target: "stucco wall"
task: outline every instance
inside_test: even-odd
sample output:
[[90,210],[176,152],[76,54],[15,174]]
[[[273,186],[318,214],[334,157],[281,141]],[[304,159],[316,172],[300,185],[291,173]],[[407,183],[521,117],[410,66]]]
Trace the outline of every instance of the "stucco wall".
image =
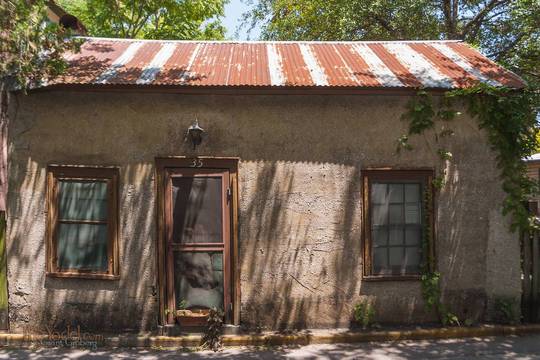
[[[507,221],[499,213],[502,194],[493,155],[473,120],[464,115],[448,125],[456,134],[435,144],[432,134],[411,138],[416,150],[396,153],[396,139],[406,131],[406,123],[399,119],[408,98],[397,96],[322,96],[204,95],[68,92],[56,91],[21,95],[9,137],[8,260],[11,326],[16,332],[26,326],[37,328],[69,321],[100,330],[117,328],[150,329],[157,327],[156,266],[156,234],[154,157],[194,154],[183,141],[185,131],[196,116],[208,134],[197,155],[239,157],[241,317],[244,326],[271,328],[296,327],[347,327],[353,305],[363,295],[375,301],[377,322],[417,322],[433,320],[433,315],[424,310],[419,281],[366,282],[361,280],[361,169],[367,167],[439,167],[436,150],[443,145],[453,153],[454,161],[448,167],[448,184],[437,197],[436,254],[446,298],[460,316],[485,318],[486,303],[500,295],[519,297],[519,250],[517,238],[507,231]],[[120,252],[121,280],[113,281],[46,278],[45,273],[45,169],[48,163],[120,166]]]

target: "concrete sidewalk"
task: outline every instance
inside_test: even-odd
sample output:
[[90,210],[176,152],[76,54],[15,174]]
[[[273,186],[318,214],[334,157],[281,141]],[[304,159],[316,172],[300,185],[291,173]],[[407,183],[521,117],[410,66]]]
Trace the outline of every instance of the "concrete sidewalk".
[[[240,335],[222,335],[222,341],[225,346],[259,346],[298,345],[371,342],[369,341],[386,341],[458,338],[521,335],[540,333],[540,324],[531,324],[529,325],[506,326],[500,325],[485,325],[474,327],[424,328],[385,330],[351,331],[347,329],[337,330],[307,330],[296,332],[290,334],[276,333],[248,334]],[[99,342],[99,346],[112,347],[138,348],[187,347],[198,347],[201,343],[201,335],[194,334],[181,336],[159,336],[136,334],[103,335]],[[0,346],[25,347],[40,345],[50,346],[56,339],[50,339],[48,335],[42,334],[15,334],[5,333],[0,335]],[[70,343],[78,339],[68,339]],[[59,342],[66,341],[64,337]]]
[[164,359],[256,359],[374,359],[378,360],[395,359],[534,359],[540,359],[540,334],[532,334],[524,336],[514,336],[456,339],[384,342],[352,344],[324,344],[300,346],[276,347],[232,347],[216,353],[208,351],[200,352],[177,350],[133,349],[121,349],[117,350],[99,349],[95,351],[84,350],[40,349],[33,350],[27,349],[0,349],[0,359],[69,359],[92,360],[119,359],[141,359],[145,360]]

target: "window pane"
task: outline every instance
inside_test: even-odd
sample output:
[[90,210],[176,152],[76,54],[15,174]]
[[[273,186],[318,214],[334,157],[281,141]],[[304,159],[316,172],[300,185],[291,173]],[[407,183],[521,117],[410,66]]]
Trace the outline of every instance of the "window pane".
[[392,224],[402,224],[403,222],[403,205],[399,204],[393,204],[389,205],[389,223]]
[[210,308],[215,307],[219,309],[223,309],[224,290],[223,285],[223,257],[221,252],[175,252],[174,257],[174,262],[175,294],[177,307],[182,300],[186,300],[188,308]]
[[93,182],[88,182],[65,180],[60,180],[58,184],[59,188],[59,215],[61,220],[94,220],[107,221],[107,183],[99,181]]
[[388,248],[374,248],[373,251],[373,266],[374,274],[379,274],[384,273],[384,272],[388,267],[388,256],[387,254]]
[[387,246],[388,244],[388,230],[385,228],[379,228],[374,230],[373,229],[372,235],[373,233],[373,245],[374,247],[381,246]]
[[383,225],[387,224],[387,216],[388,206],[386,205],[373,205],[372,218],[372,225]]
[[392,269],[392,272],[400,272],[400,270],[403,264],[403,260],[404,250],[401,246],[397,248],[390,248],[389,251],[389,264]]
[[389,235],[389,244],[392,245],[403,245],[404,241],[403,240],[404,235],[403,228],[401,227],[394,227],[389,230],[390,237]]
[[377,204],[385,204],[387,201],[387,185],[385,184],[378,184],[376,183],[371,185],[371,202]]
[[405,223],[410,224],[419,224],[421,223],[420,216],[421,218],[420,209],[420,204],[416,203],[417,204],[405,204]]
[[395,203],[402,203],[403,201],[403,184],[389,184],[389,198],[390,202]]
[[405,184],[405,202],[420,202],[420,184]]
[[108,267],[108,238],[107,225],[103,224],[70,224],[60,223],[58,229],[58,238],[57,247],[58,265],[60,269],[81,269],[99,271],[107,271]]
[[421,257],[421,252],[420,248],[414,247],[410,248],[406,248],[406,253],[405,264],[406,272],[411,273],[415,273],[419,272]]
[[419,245],[421,242],[421,237],[422,235],[420,227],[410,227],[410,226],[406,228],[405,235],[405,243],[408,245]]
[[222,181],[220,177],[176,177],[172,181],[173,223],[173,238],[175,242],[184,243],[222,243]]

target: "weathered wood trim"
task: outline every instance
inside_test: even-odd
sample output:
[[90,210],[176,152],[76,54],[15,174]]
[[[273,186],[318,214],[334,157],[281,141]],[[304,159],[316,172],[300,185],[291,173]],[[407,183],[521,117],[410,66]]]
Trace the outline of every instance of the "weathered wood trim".
[[[119,253],[119,220],[118,197],[118,185],[119,169],[115,167],[76,165],[48,165],[47,170],[47,187],[46,192],[47,210],[46,251],[46,277],[60,277],[74,278],[115,280],[120,278]],[[109,210],[108,208],[108,245],[107,249],[108,263],[106,272],[92,271],[81,269],[58,269],[57,264],[57,238],[58,224],[61,222],[58,215],[58,180],[97,181],[107,182]],[[76,223],[89,223],[84,220]]]

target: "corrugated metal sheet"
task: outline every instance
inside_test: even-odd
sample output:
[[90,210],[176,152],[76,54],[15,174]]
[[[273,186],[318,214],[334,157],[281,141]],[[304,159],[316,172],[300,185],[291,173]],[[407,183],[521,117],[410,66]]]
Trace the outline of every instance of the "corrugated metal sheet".
[[520,88],[526,85],[518,76],[502,68],[463,42],[449,41],[349,42],[250,42],[158,41],[117,39],[86,38],[79,53],[66,55],[70,67],[63,76],[53,80],[48,84],[125,85],[154,85],[252,87],[265,86],[375,88],[463,88],[483,81],[492,85]]

